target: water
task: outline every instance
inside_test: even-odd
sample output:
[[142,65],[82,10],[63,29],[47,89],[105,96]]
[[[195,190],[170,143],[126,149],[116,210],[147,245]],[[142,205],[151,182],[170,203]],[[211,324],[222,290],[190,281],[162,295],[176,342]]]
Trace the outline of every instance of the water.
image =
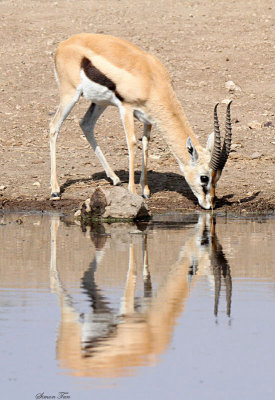
[[0,348],[1,366],[0,387],[2,399],[66,398],[75,399],[223,399],[274,399],[275,263],[274,218],[236,219],[217,218],[215,222],[208,214],[181,217],[181,223],[161,223],[139,226],[124,224],[107,225],[84,229],[57,216],[17,215],[4,215],[0,223]]

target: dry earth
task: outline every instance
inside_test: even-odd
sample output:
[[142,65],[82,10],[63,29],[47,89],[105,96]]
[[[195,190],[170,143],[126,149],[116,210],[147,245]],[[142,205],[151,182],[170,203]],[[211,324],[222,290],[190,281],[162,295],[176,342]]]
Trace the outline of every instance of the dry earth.
[[[0,0],[1,68],[0,150],[1,148],[0,203],[1,209],[56,209],[66,211],[75,210],[81,201],[87,198],[92,188],[98,185],[109,185],[100,165],[82,134],[78,123],[88,105],[84,99],[76,106],[63,126],[58,141],[58,176],[63,189],[62,200],[54,202],[49,200],[50,162],[48,140],[48,124],[58,104],[58,92],[53,73],[53,53],[59,42],[76,33],[83,32],[104,33],[122,37],[131,41],[154,54],[165,64],[173,79],[175,89],[191,124],[203,145],[212,129],[214,104],[225,99],[233,99],[232,113],[233,121],[233,149],[219,185],[217,211],[274,211],[274,151],[275,147],[274,128],[274,37],[274,2],[270,0],[210,0],[206,1],[184,0],[141,0],[137,2],[122,0],[36,1]],[[149,178],[152,194],[147,203],[153,212],[172,210],[182,211],[199,209],[166,145],[155,127],[150,145]],[[127,186],[128,171],[127,148],[117,110],[109,108],[98,123],[96,133],[102,148],[111,164]],[[136,167],[137,183],[141,164],[141,125],[137,123],[138,145]],[[230,92],[224,84],[231,80],[238,86]],[[221,105],[220,109],[221,121],[224,117],[225,106]]]

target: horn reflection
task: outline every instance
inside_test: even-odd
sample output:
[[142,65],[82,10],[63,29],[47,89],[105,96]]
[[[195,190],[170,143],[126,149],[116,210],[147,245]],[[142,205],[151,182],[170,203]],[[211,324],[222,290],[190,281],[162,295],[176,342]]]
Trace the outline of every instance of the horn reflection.
[[[60,222],[58,218],[53,218],[51,224],[51,247],[50,280],[52,290],[57,293],[61,310],[61,318],[56,345],[57,357],[61,368],[69,370],[70,374],[77,376],[106,376],[110,377],[128,375],[134,372],[133,367],[156,364],[159,356],[169,346],[177,319],[184,310],[185,304],[199,275],[206,274],[215,284],[214,315],[218,314],[218,305],[221,289],[221,277],[224,277],[227,295],[227,315],[230,316],[232,286],[229,266],[215,232],[215,221],[210,214],[201,214],[194,228],[186,231],[186,239],[178,248],[177,253],[166,254],[168,263],[165,268],[152,264],[162,250],[157,235],[161,230],[149,225],[142,233],[134,225],[122,224],[120,230],[114,225],[100,225],[97,230],[87,231],[91,238],[95,247],[93,259],[82,276],[80,284],[86,300],[86,312],[80,312],[79,302],[74,301],[62,281],[58,265],[57,248],[58,229]],[[112,245],[118,249],[128,247],[128,265],[125,283],[118,301],[116,295],[104,295],[104,285],[100,284],[100,276],[103,267],[106,268],[105,257],[110,262],[109,256],[116,257],[112,252]],[[112,273],[112,264],[107,264],[107,270]],[[138,284],[141,279],[144,285]]]

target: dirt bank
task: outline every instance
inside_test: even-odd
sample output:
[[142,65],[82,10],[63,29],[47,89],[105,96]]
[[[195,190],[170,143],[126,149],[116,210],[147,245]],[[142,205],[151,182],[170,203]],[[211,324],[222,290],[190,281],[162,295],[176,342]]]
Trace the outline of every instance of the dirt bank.
[[[59,179],[63,192],[61,201],[53,202],[49,200],[50,165],[48,139],[48,123],[58,104],[58,93],[53,74],[53,53],[59,42],[78,32],[106,33],[126,38],[156,55],[165,64],[173,79],[175,89],[191,124],[203,145],[212,129],[212,115],[214,104],[225,99],[233,99],[232,111],[233,127],[233,149],[217,191],[218,198],[217,211],[274,211],[275,198],[274,177],[274,95],[274,5],[271,0],[211,1],[147,1],[131,2],[124,0],[114,2],[105,0],[98,2],[83,0],[77,2],[59,1],[4,1],[0,3],[2,50],[0,64],[1,72],[0,149],[1,153],[0,202],[2,209],[25,209],[73,211],[96,185],[109,185],[100,165],[82,134],[78,122],[88,105],[84,100],[74,109],[62,128],[58,142],[57,162]],[[152,133],[152,140],[150,144],[149,179],[152,195],[147,203],[153,212],[200,210],[166,145],[155,128]],[[126,144],[117,110],[109,108],[97,124],[96,134],[103,151],[126,187],[128,176],[128,164]],[[136,122],[138,143],[136,169],[141,170],[141,125]],[[230,91],[225,84],[232,80],[236,85],[235,89]],[[220,105],[220,118],[222,123],[226,106]],[[138,183],[139,171],[136,175]]]

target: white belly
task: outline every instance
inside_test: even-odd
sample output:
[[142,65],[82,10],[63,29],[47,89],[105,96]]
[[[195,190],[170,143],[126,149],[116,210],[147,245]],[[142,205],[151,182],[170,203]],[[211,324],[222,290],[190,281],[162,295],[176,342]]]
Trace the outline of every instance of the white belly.
[[83,93],[83,97],[93,102],[94,103],[101,105],[113,105],[118,106],[122,103],[121,102],[116,96],[114,92],[106,87],[92,81],[88,78],[87,77],[83,71],[80,72],[82,82],[81,87]]

